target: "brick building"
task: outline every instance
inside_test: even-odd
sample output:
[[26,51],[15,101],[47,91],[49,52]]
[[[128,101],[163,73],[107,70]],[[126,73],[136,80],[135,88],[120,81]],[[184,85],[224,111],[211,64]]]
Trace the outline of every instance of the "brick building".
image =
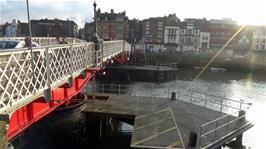
[[148,51],[163,51],[164,49],[164,28],[166,21],[166,17],[157,17],[155,18],[151,18],[143,20],[143,32],[142,37],[145,44],[145,49]]
[[106,40],[127,40],[127,42],[129,38],[129,34],[128,17],[126,16],[126,12],[119,13],[115,13],[113,9],[112,8],[110,13],[104,12],[106,13],[101,13],[101,11],[102,10],[98,9],[97,14],[97,26],[98,34],[99,38]]
[[78,35],[78,28],[77,24],[73,21],[69,20],[62,20],[56,19],[52,20],[48,19],[42,19],[40,20],[31,20],[32,30],[32,35],[35,36],[43,37],[50,36],[60,36],[73,37],[77,37]]
[[[238,28],[236,21],[235,21],[231,19],[227,19],[217,20],[212,19],[208,22],[210,22],[210,34],[211,32],[210,40],[211,48],[214,49],[218,49],[224,46],[227,41],[234,35]],[[227,47],[229,49],[233,49],[236,41],[235,42],[235,38]]]

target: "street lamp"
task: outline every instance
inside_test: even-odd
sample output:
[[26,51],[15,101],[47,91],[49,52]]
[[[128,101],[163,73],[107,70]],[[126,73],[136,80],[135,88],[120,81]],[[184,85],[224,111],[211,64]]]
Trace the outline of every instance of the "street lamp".
[[33,56],[32,45],[32,38],[31,25],[29,11],[29,5],[28,0],[26,0],[27,10],[28,24],[29,31],[30,41],[30,47],[31,57],[32,69],[33,75],[34,73],[34,64],[33,60],[34,60]]

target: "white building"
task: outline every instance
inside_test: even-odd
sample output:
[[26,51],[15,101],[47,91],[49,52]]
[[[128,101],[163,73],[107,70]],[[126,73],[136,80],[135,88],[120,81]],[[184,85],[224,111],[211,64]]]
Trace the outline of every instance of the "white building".
[[198,52],[200,47],[200,30],[199,25],[196,19],[185,19],[185,21],[181,23],[180,40],[180,47],[181,51],[185,52],[186,51],[191,51]]
[[252,44],[252,50],[255,51],[266,51],[266,26],[262,26],[257,28],[256,29],[253,33]]
[[201,51],[202,51],[206,50],[210,48],[210,32],[200,32],[200,43],[199,47]]
[[179,43],[179,39],[180,27],[176,26],[165,26],[164,33],[164,44],[165,44],[167,49],[173,51],[178,51]]
[[15,19],[13,19],[11,24],[7,27],[6,26],[5,33],[5,37],[16,37],[17,35],[17,24]]

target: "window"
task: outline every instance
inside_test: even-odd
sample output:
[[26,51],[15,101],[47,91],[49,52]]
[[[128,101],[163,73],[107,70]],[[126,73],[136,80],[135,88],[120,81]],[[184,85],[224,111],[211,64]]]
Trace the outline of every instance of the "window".
[[181,42],[182,44],[186,42],[185,41],[184,37],[181,37]]
[[163,22],[158,22],[158,26],[161,27],[163,26]]
[[185,34],[185,29],[182,29],[182,34]]
[[193,33],[192,34],[192,29],[188,29],[187,32],[188,30],[188,35],[192,35]]
[[256,47],[256,50],[259,50],[259,45],[257,43]]
[[146,27],[149,28],[150,24],[149,22],[146,22]]

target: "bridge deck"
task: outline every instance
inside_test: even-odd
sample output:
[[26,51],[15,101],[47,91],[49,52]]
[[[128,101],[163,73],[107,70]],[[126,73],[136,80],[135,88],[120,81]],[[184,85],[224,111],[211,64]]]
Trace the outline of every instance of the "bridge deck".
[[[201,125],[225,115],[225,113],[218,112],[213,110],[179,100],[173,100],[160,98],[140,97],[127,96],[123,95],[105,94],[101,94],[101,96],[109,96],[108,100],[95,100],[97,99],[90,100],[87,104],[87,108],[82,112],[105,116],[110,116],[114,117],[119,116],[129,117],[133,115],[135,116],[134,128],[131,143],[131,147],[150,148],[186,148],[189,141],[189,135],[191,131],[195,132],[199,136]],[[209,134],[203,139],[201,141],[201,146],[209,145],[212,142],[220,140],[225,143],[226,138],[223,138],[225,133],[234,131],[248,123],[246,120],[245,121],[232,123],[225,128],[222,128]],[[219,125],[227,123],[222,119],[218,121]],[[215,128],[215,126],[211,126],[204,131],[209,131]],[[238,117],[230,116],[230,119],[235,119]]]

